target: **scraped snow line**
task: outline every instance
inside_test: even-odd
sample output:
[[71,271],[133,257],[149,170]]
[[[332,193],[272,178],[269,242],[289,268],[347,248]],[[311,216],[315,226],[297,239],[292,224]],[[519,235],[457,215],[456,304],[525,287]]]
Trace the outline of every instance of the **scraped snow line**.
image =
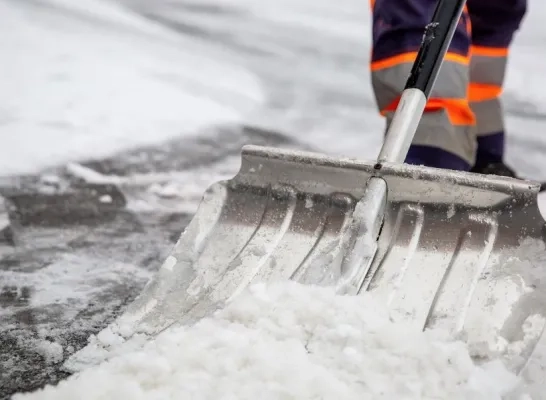
[[[87,369],[54,387],[50,386],[30,394],[13,396],[13,400],[52,399],[178,399],[348,399],[429,399],[494,400],[515,389],[519,383],[518,379],[506,371],[500,362],[492,362],[480,367],[474,365],[463,342],[453,341],[441,331],[423,331],[390,321],[387,311],[367,296],[339,296],[332,289],[313,287],[290,282],[267,285],[260,284],[250,287],[224,309],[190,327],[170,328],[142,349],[124,354],[98,366]],[[116,337],[113,333],[102,337],[102,341],[116,343]]]
[[[78,159],[110,156],[121,150],[157,143],[179,135],[192,134],[205,127],[228,123],[240,123],[263,99],[261,87],[255,76],[221,55],[215,54],[197,43],[190,46],[173,33],[172,37],[151,23],[147,31],[145,19],[129,13],[124,14],[119,6],[94,0],[85,0],[76,7],[70,2],[58,0],[42,0],[38,2],[8,2],[0,0],[0,44],[3,56],[0,71],[2,78],[0,104],[0,176],[24,173],[34,173],[45,167]],[[89,18],[76,18],[88,12]]]
[[157,213],[164,211],[171,214],[174,210],[191,214],[195,213],[206,189],[218,181],[232,179],[240,166],[240,156],[231,156],[203,167],[191,168],[183,171],[165,172],[157,172],[141,174],[133,174],[128,176],[106,175],[78,163],[67,163],[66,172],[73,176],[83,180],[88,183],[99,184],[110,184],[115,185],[122,190],[127,201],[127,210],[138,212],[145,212],[150,211]]

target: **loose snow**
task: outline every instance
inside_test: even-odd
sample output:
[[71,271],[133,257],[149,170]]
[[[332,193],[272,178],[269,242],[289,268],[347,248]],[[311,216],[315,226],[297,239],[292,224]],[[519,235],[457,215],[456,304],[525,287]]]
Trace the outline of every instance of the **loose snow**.
[[62,361],[63,357],[63,347],[58,343],[47,340],[42,340],[37,343],[36,348],[39,354],[41,354],[45,358],[48,363],[56,363]]
[[[423,332],[415,328],[393,321],[386,310],[368,296],[337,296],[332,289],[307,286],[289,282],[252,286],[223,309],[191,326],[171,328],[141,349],[124,354],[73,376],[55,387],[50,386],[30,394],[16,394],[13,400],[38,399],[112,399],[116,398],[149,399],[189,398],[194,399],[381,399],[500,399],[518,387],[519,382],[498,360],[478,367],[473,363],[463,342],[451,340],[444,332],[433,330]],[[115,337],[104,337],[104,341],[115,343]]]

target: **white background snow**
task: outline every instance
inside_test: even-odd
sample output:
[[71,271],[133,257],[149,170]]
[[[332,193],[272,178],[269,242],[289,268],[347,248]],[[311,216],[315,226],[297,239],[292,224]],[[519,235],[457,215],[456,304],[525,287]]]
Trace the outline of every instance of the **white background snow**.
[[[370,17],[366,0],[261,0],[198,0],[195,7],[221,6],[232,13],[191,13],[175,6],[190,1],[138,1],[0,0],[0,137],[0,176],[37,172],[46,167],[90,157],[101,157],[144,144],[157,143],[181,134],[194,135],[201,128],[224,123],[248,123],[281,131],[326,152],[373,159],[380,145],[383,122],[376,112],[368,76]],[[425,388],[452,388],[455,398],[473,398],[453,383],[453,370],[443,369],[449,354],[458,354],[458,377],[466,378],[479,373],[464,358],[464,350],[453,344],[431,344],[415,333],[416,347],[405,348],[404,337],[390,336],[390,325],[365,307],[365,300],[340,299],[321,292],[290,287],[256,295],[268,311],[261,320],[243,302],[190,331],[167,334],[147,350],[150,363],[142,361],[140,352],[82,376],[78,384],[89,385],[89,396],[98,382],[111,399],[119,394],[160,398],[174,390],[199,390],[213,384],[227,391],[239,383],[249,398],[263,393],[246,381],[262,376],[279,399],[283,390],[293,390],[295,399],[310,396],[305,390],[321,391],[328,398],[338,397],[341,390],[349,398],[373,393],[374,388],[358,380],[375,369],[357,370],[370,357],[384,368],[376,372],[379,383],[398,365],[408,374],[405,386],[385,385],[386,398],[426,398],[410,396]],[[543,132],[546,126],[545,81],[543,70],[546,5],[532,0],[525,23],[512,48],[505,93],[508,130],[508,160],[522,175],[546,180],[546,140]],[[184,182],[199,194],[214,180],[237,171],[237,159],[203,175],[184,175]],[[189,23],[208,29],[231,40],[225,44],[178,33],[163,26],[165,22]],[[200,345],[227,357],[221,365],[216,357],[205,358],[193,353],[166,351],[203,336],[204,330],[212,335]],[[293,323],[316,324],[316,358],[299,351],[306,330]],[[317,304],[323,304],[336,319],[343,312],[348,330],[338,329],[335,323],[319,316]],[[391,351],[384,342],[374,349],[357,340],[360,334],[391,341]],[[47,391],[42,398],[68,398],[75,385],[70,383],[59,392]],[[61,289],[51,284],[35,301],[46,301]],[[253,360],[261,364],[244,375],[235,369]],[[182,379],[193,379],[204,383],[194,388],[176,386]],[[195,398],[216,398],[218,393],[194,392]],[[132,9],[160,18],[162,23],[137,15]],[[60,350],[54,346],[41,350],[55,358]],[[155,380],[168,379],[163,393]],[[82,285],[83,277],[62,281]],[[418,363],[423,369],[418,375],[410,370]],[[433,351],[437,364],[426,365]],[[232,336],[233,329],[240,329],[241,336]],[[383,326],[369,328],[370,320]],[[222,373],[234,381],[221,381]],[[279,354],[295,354],[289,360]],[[273,308],[272,297],[281,303]],[[242,345],[248,353],[236,351]],[[255,347],[244,346],[249,340]]]
[[[201,127],[228,122],[237,122],[262,99],[259,81],[243,67],[208,53],[207,49],[134,15],[125,13],[115,4],[89,0],[80,1],[42,0],[43,9],[32,2],[0,2],[0,45],[10,60],[0,65],[2,99],[0,105],[0,175],[37,172],[43,167],[81,158],[107,156],[124,149],[162,141],[182,133],[191,134]],[[61,8],[62,13],[52,12],[50,6]]]

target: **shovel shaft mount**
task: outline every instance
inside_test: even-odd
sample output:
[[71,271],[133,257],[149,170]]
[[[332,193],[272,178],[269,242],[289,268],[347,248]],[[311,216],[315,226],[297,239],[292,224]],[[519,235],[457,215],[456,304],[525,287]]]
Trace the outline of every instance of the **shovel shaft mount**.
[[439,0],[430,23],[426,27],[421,44],[400,100],[387,133],[384,143],[377,160],[379,165],[385,162],[403,163],[407,154],[438,73],[462,13],[466,0]]

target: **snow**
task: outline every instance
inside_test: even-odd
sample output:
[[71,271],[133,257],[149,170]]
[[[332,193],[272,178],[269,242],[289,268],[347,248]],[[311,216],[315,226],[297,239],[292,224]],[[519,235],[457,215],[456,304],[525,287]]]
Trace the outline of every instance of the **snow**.
[[62,361],[63,357],[63,347],[58,343],[47,340],[42,340],[37,343],[36,347],[39,354],[41,354],[45,358],[47,363],[56,363]]
[[[92,311],[98,302],[107,310],[110,303],[120,302],[119,293],[136,284],[142,285],[152,276],[151,272],[136,265],[117,261],[108,254],[55,254],[43,268],[11,269],[1,270],[1,287],[3,291],[16,288],[15,298],[19,299],[19,304],[3,304],[0,308],[0,317],[4,317],[2,325],[2,332],[14,331],[18,329],[17,318],[9,318],[16,313],[27,313],[31,316],[32,330],[19,330],[16,339],[21,348],[40,354],[48,365],[61,362],[65,355],[71,354],[75,349],[63,348],[67,343],[61,343],[51,338],[59,339],[61,333],[68,327],[75,331],[86,329],[85,324],[92,326],[95,322],[92,316],[84,322],[73,323],[80,313]],[[66,229],[62,236],[56,236],[59,246],[63,246],[63,241],[69,241],[81,235],[80,231],[73,231]],[[32,257],[32,249],[28,253]]]
[[[36,172],[47,166],[68,163],[68,171],[91,182],[114,183],[122,187],[148,186],[143,198],[131,200],[128,210],[160,210],[162,202],[154,203],[157,196],[174,202],[166,209],[193,212],[210,180],[230,177],[237,170],[238,160],[232,158],[201,168],[181,172],[122,176],[102,175],[77,163],[83,159],[112,155],[116,152],[181,136],[198,135],[201,129],[219,124],[253,123],[281,131],[328,152],[367,158],[377,154],[383,123],[375,111],[367,73],[370,33],[367,3],[356,0],[202,0],[200,4],[219,5],[244,13],[203,16],[193,21],[201,27],[211,27],[267,54],[243,60],[231,52],[166,29],[111,2],[95,0],[60,0],[14,1],[0,0],[0,44],[4,60],[0,65],[0,176]],[[495,399],[515,385],[515,379],[494,362],[480,367],[473,365],[464,343],[451,340],[439,331],[419,332],[390,320],[370,297],[338,297],[328,290],[289,284],[249,289],[213,317],[189,327],[169,329],[151,344],[136,343],[100,366],[87,369],[58,385],[19,398],[194,398],[379,398],[423,399],[436,397],[458,399]],[[508,128],[508,158],[524,175],[544,179],[544,115],[541,58],[546,7],[535,3],[512,50],[505,93]],[[64,256],[32,274],[19,271],[2,273],[3,284],[20,287],[22,282],[34,289],[29,306],[52,310],[63,305],[63,323],[88,306],[90,297],[116,296],[116,286],[146,280],[151,273],[131,265],[108,262],[108,255],[97,258]],[[46,329],[27,343],[53,364],[75,349],[50,340]],[[118,346],[123,339],[106,329],[94,339],[106,346]],[[541,322],[530,318],[524,326],[530,336]],[[45,175],[43,182],[54,186],[59,178]],[[545,216],[546,201],[539,202]],[[149,3],[160,10],[159,1]]]
[[[59,258],[45,267],[31,273],[14,270],[2,272],[2,284],[8,287],[11,286],[16,287],[20,282],[24,281],[26,285],[32,287],[33,291],[28,305],[34,307],[51,307],[57,304],[65,304],[70,302],[74,313],[79,312],[78,308],[85,308],[87,298],[104,291],[105,286],[115,286],[132,280],[145,281],[151,277],[150,272],[136,266],[120,262],[106,262],[107,257],[101,258],[93,263],[87,258],[82,258],[69,254]],[[65,240],[71,236],[68,231]],[[1,316],[5,309],[0,309]]]
[[189,168],[183,171],[160,173],[135,174],[123,176],[105,175],[74,162],[66,164],[67,173],[86,182],[96,184],[113,184],[123,189],[132,190],[139,188],[147,189],[137,195],[127,197],[127,210],[138,212],[140,211],[169,212],[177,211],[182,212],[195,213],[206,188],[218,180],[231,179],[240,165],[239,156],[227,158],[218,162],[211,163],[203,167]]
[[0,63],[0,92],[0,176],[37,172],[42,168],[77,159],[112,155],[121,150],[159,142],[176,136],[194,134],[201,128],[222,124],[236,123],[262,101],[261,87],[254,75],[227,57],[220,58],[210,55],[205,46],[188,43],[171,32],[126,11],[122,12],[118,5],[95,0],[73,1],[8,2],[1,0],[0,5],[0,45],[6,62]]
[[[140,350],[125,353],[97,367],[93,367],[71,377],[55,387],[49,386],[33,393],[13,396],[14,400],[79,398],[83,400],[100,398],[163,399],[186,398],[197,399],[309,399],[313,398],[374,399],[495,399],[519,389],[520,381],[497,360],[480,366],[473,363],[463,342],[453,340],[441,331],[422,331],[392,320],[385,309],[368,296],[337,296],[332,289],[306,286],[291,282],[252,286],[221,310],[189,327],[178,327],[167,330]],[[106,334],[100,339],[108,343],[116,343],[116,337]]]

